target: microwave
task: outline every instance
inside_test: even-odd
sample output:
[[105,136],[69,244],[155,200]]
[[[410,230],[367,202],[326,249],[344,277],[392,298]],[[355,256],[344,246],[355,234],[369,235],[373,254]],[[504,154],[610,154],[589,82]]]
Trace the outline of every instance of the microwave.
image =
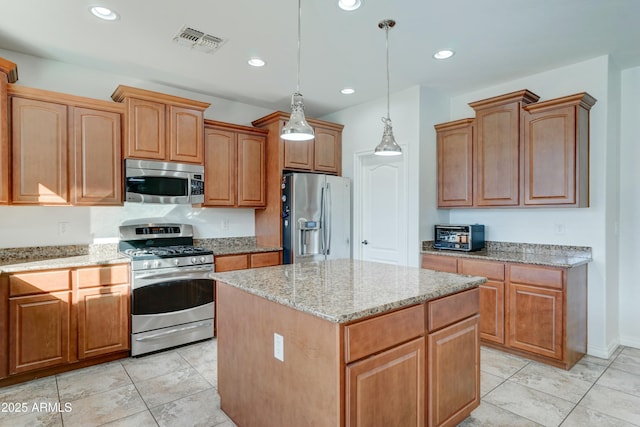
[[476,224],[471,225],[435,225],[434,230],[434,248],[439,249],[465,251],[475,251],[483,249],[485,244],[484,233],[485,229],[484,225]]
[[198,204],[204,202],[204,166],[200,165],[132,159],[125,159],[125,201],[137,203],[180,204]]

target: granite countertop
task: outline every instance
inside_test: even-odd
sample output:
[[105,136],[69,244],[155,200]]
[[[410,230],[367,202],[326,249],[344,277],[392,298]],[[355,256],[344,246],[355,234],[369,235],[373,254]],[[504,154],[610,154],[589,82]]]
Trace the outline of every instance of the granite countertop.
[[439,272],[417,268],[347,259],[334,260],[303,263],[211,274],[214,279],[272,301],[316,316],[335,323],[344,323],[407,306],[479,286],[487,278]]
[[516,263],[520,263],[555,267],[570,268],[592,262],[591,247],[533,244],[523,243],[497,242],[486,242],[484,250],[470,252],[434,249],[432,241],[423,241],[421,253],[426,254],[434,254],[448,256]]
[[91,255],[82,255],[76,256],[34,259],[32,258],[4,260],[0,261],[0,273],[11,273],[52,269],[81,267],[110,264],[114,264],[129,263],[131,259],[115,254],[111,256]]
[[213,251],[214,256],[230,255],[235,254],[269,252],[278,251],[282,250],[282,247],[268,247],[258,246],[256,242],[256,238],[252,236],[253,237],[239,237],[207,239],[195,239],[193,243],[197,246],[206,248]]

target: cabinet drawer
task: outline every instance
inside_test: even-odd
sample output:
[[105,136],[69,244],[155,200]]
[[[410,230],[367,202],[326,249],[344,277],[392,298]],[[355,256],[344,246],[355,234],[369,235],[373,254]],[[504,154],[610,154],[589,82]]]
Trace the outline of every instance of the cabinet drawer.
[[460,273],[469,275],[486,277],[489,279],[504,281],[505,271],[505,265],[504,263],[461,258],[459,261],[460,265]]
[[228,271],[245,269],[249,268],[249,258],[247,254],[243,254],[239,255],[227,255],[218,257],[214,257],[214,267],[216,272],[221,272]]
[[426,254],[422,254],[422,260],[421,267],[425,269],[430,269],[444,272],[457,273],[457,258],[453,257]]
[[424,334],[424,305],[422,304],[349,325],[345,327],[345,362],[349,363],[406,341]]
[[538,267],[523,265],[509,265],[509,276],[510,282],[524,284],[549,287],[558,289],[562,289],[563,285],[563,269]]
[[12,274],[9,279],[10,285],[10,297],[23,295],[44,293],[67,290],[71,289],[70,270],[56,270],[52,271]]
[[280,265],[280,252],[266,252],[264,253],[257,253],[251,254],[251,267],[253,268],[271,266]]
[[130,282],[129,270],[127,265],[119,265],[117,266],[108,266],[84,268],[77,270],[73,277],[74,283],[80,288],[85,288],[109,285],[126,284]]
[[479,289],[476,288],[428,302],[428,331],[432,332],[476,314],[479,312]]

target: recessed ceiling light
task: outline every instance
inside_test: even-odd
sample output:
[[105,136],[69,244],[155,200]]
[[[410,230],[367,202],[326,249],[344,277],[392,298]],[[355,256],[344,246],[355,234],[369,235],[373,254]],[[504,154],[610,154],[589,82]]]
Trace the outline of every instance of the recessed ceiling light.
[[338,0],[338,4],[340,8],[346,11],[352,11],[358,9],[361,5],[361,0]]
[[265,65],[266,64],[265,61],[259,58],[252,58],[248,60],[248,64],[254,67],[261,67]]
[[101,6],[91,6],[90,11],[93,15],[99,18],[104,20],[113,21],[119,19],[119,15],[114,11],[108,8]]
[[355,93],[355,90],[352,88],[347,87],[340,90],[341,93],[347,95],[349,95]]
[[436,59],[447,59],[453,56],[454,55],[454,51],[446,49],[445,50],[441,50],[435,53],[433,56]]

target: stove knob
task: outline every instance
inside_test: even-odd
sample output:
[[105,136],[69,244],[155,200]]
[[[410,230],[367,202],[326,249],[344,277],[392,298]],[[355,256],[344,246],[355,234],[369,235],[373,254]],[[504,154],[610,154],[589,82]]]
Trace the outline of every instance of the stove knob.
[[154,267],[157,268],[159,267],[160,263],[160,262],[161,261],[158,260],[154,261]]
[[143,262],[143,267],[144,269],[148,269],[150,266],[149,262],[148,261],[144,261],[146,262]]
[[196,257],[192,257],[191,260],[190,260],[192,264],[196,264],[197,262],[197,261]]
[[173,261],[174,265],[178,266],[179,264],[179,259],[177,258],[176,257]]
[[200,259],[200,263],[205,263],[206,260],[204,256],[201,256]]

